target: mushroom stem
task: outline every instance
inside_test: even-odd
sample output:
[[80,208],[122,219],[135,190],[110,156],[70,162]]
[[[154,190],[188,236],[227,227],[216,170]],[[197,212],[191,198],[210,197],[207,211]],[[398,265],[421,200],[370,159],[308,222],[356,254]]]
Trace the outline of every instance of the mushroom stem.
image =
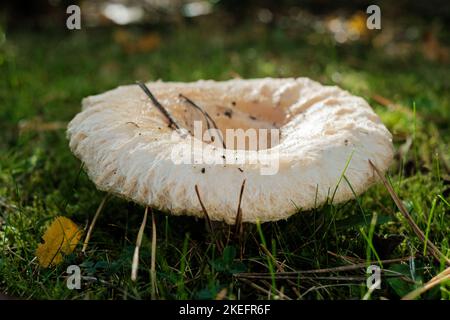
[[144,83],[138,82],[137,83],[138,85],[150,99],[155,107],[168,119],[169,123],[169,127],[173,127],[178,130],[180,127],[175,121],[168,111],[167,111],[155,97]]
[[90,225],[84,241],[82,249],[82,253],[85,253],[90,239],[92,233],[97,220],[100,214],[103,209],[109,195],[108,193],[102,200],[98,208]]
[[139,252],[142,241],[144,231],[147,219],[148,212],[148,208],[147,206],[144,213],[144,217],[139,230],[136,242],[136,245],[133,257],[132,263],[131,280],[136,282],[138,269],[139,261]]

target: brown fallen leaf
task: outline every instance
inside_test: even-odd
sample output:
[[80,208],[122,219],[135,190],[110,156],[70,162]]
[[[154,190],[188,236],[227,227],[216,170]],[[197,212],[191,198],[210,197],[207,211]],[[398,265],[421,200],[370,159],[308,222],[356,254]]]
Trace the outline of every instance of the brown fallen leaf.
[[44,243],[38,245],[36,252],[36,254],[39,264],[43,267],[47,268],[47,267],[61,263],[63,259],[63,254],[71,254],[82,237],[82,230],[71,220],[65,217],[60,216],[55,219],[45,232],[43,236]]
[[124,51],[128,53],[150,52],[158,48],[161,43],[161,39],[158,33],[149,33],[142,36],[137,36],[130,32],[123,30],[117,30],[113,35],[114,41],[121,46]]
[[67,124],[66,122],[58,121],[46,122],[42,119],[38,117],[35,118],[22,120],[18,123],[19,133],[32,132],[36,132],[53,131],[67,128]]
[[450,49],[446,46],[441,43],[436,35],[434,31],[430,31],[425,34],[424,40],[422,44],[422,52],[425,58],[431,61],[448,62],[450,57]]

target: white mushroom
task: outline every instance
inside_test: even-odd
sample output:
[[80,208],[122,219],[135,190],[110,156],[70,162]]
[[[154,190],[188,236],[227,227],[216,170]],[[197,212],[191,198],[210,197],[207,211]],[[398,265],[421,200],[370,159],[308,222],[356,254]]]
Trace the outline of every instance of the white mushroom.
[[[137,85],[122,86],[110,91],[83,99],[83,110],[69,123],[68,130],[71,150],[84,164],[89,176],[99,189],[177,215],[185,214],[203,217],[203,213],[194,188],[197,184],[210,219],[234,223],[241,184],[246,180],[246,186],[241,205],[243,222],[272,221],[287,218],[299,209],[306,210],[330,201],[336,203],[348,200],[363,192],[376,180],[369,159],[382,173],[387,170],[393,156],[392,136],[365,100],[337,87],[325,86],[306,78],[273,79],[267,78],[254,80],[200,81],[192,83],[158,82],[147,83],[148,88],[181,128],[193,132],[195,120],[202,121],[204,132],[207,123],[205,115],[188,104],[187,99],[200,107],[212,118],[222,134],[226,149],[182,133],[168,123],[167,119]],[[231,148],[232,141],[227,141],[226,129],[280,129],[279,136],[265,147]],[[179,163],[178,152],[192,151],[194,157],[200,153],[203,157],[199,163]],[[260,130],[258,139],[267,133]],[[344,172],[347,182],[342,178]]]

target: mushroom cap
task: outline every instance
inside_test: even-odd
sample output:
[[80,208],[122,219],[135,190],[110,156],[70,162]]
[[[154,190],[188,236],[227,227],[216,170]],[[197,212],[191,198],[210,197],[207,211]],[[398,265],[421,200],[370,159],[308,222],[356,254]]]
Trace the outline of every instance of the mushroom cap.
[[[113,90],[83,99],[82,109],[67,126],[71,150],[83,163],[90,178],[99,189],[139,203],[178,215],[183,214],[204,217],[203,212],[195,191],[196,184],[210,219],[233,224],[235,221],[241,185],[246,180],[241,206],[243,222],[264,222],[285,219],[300,210],[308,210],[328,202],[338,203],[351,199],[366,190],[376,179],[369,160],[382,172],[386,171],[393,157],[392,136],[365,100],[335,86],[325,86],[306,78],[293,78],[279,79],[266,78],[246,80],[238,79],[220,82],[203,80],[190,83],[168,82],[151,82],[146,84],[158,100],[185,129],[192,130],[192,121],[203,119],[179,97],[180,92],[202,107],[215,120],[222,133],[227,129],[279,129],[279,142],[264,148],[224,149],[173,130],[165,118],[137,85],[121,86]],[[202,151],[201,161],[182,162],[176,156],[187,150],[195,155]]]

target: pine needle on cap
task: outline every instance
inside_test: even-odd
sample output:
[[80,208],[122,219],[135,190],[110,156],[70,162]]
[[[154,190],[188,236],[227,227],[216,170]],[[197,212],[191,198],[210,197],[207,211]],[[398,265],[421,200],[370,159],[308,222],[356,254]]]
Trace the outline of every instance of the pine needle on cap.
[[171,127],[176,130],[180,129],[180,126],[176,123],[174,119],[170,114],[155,97],[144,83],[138,82],[137,83],[137,84],[144,92],[150,99],[155,107],[166,117],[169,122],[169,127]]
[[224,149],[226,149],[226,145],[224,141],[221,133],[216,123],[210,115],[202,108],[197,104],[183,94],[179,94],[179,96],[185,100],[188,104],[189,105],[200,111],[205,118],[206,120],[207,128],[209,129],[211,128],[211,124],[216,129],[219,134],[219,138],[220,138]]

